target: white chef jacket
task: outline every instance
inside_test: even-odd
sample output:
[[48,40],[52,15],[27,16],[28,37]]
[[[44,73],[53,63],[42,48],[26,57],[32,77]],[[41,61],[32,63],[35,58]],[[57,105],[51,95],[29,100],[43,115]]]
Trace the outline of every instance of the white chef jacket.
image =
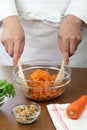
[[[0,21],[9,16],[15,15],[19,16],[21,22],[23,26],[25,33],[25,46],[24,51],[22,55],[22,61],[30,60],[35,59],[43,59],[60,60],[62,59],[62,55],[59,48],[58,43],[57,35],[58,33],[58,28],[62,20],[67,14],[71,14],[80,18],[86,25],[87,21],[87,10],[86,6],[87,4],[87,0],[62,0],[2,0],[4,1],[0,1]],[[84,39],[78,50],[75,55],[70,58],[70,62],[71,66],[81,66],[82,68],[84,61],[87,61],[86,60],[86,55],[87,47],[86,43],[87,43],[86,39],[87,35],[87,29],[85,28],[82,32]],[[0,44],[0,59],[4,59],[0,61],[0,64],[5,65],[11,65],[12,63],[12,59],[6,52],[2,44]],[[0,27],[0,34],[2,31],[2,27]],[[84,60],[83,59],[84,56]]]

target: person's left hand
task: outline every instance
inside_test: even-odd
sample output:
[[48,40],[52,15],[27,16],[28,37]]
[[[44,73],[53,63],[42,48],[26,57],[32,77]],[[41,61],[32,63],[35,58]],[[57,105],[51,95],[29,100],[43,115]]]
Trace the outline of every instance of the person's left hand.
[[83,22],[78,18],[72,15],[68,15],[68,17],[67,15],[61,24],[59,30],[58,36],[58,40],[59,46],[63,54],[64,61],[67,65],[69,62],[69,57],[73,55],[75,52],[78,46],[82,39],[81,28],[81,26]]

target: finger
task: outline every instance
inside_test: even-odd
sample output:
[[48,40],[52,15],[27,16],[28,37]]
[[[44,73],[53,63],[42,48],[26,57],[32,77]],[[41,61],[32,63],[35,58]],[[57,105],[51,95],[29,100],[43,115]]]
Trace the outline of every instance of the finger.
[[2,43],[7,53],[8,53],[8,48],[7,41],[6,43]]
[[63,55],[64,59],[64,63],[67,64],[69,64],[69,54],[66,52],[64,52]]
[[6,51],[9,55],[10,56],[12,57],[13,55],[13,50],[14,46],[13,41],[11,38],[6,39],[4,36],[1,40],[1,41],[4,46]]
[[78,46],[78,42],[76,40],[70,39],[70,56],[72,56],[75,52],[76,51]]
[[13,58],[13,64],[16,65],[17,64],[19,59],[21,56],[18,56],[16,53]]
[[20,51],[19,54],[16,50],[13,56],[13,64],[16,65],[17,64],[20,57]]
[[58,36],[58,43],[61,51],[63,51],[63,45],[61,44],[63,44],[61,36]]
[[64,63],[67,64],[69,63],[69,57],[70,55],[69,50],[69,46],[65,47],[64,47],[63,51]]
[[24,44],[21,43],[21,44],[17,42],[17,44],[16,42],[14,48],[13,61],[13,62],[15,66],[18,62],[18,61],[21,56],[22,52],[23,52]]
[[63,54],[65,64],[68,64],[69,63],[69,59],[70,51],[69,53],[70,47],[69,41],[64,39],[62,41],[61,36],[58,40],[60,48]]
[[13,57],[14,49],[14,44],[13,43],[9,43],[7,53],[8,51],[8,54],[12,57]]

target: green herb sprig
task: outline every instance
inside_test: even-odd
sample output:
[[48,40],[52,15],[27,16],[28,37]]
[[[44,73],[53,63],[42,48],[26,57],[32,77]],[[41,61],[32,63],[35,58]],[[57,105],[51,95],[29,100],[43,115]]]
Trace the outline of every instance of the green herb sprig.
[[2,97],[6,95],[6,96],[10,97],[14,97],[16,95],[16,91],[15,91],[13,83],[11,83],[6,80],[0,80],[0,97]]

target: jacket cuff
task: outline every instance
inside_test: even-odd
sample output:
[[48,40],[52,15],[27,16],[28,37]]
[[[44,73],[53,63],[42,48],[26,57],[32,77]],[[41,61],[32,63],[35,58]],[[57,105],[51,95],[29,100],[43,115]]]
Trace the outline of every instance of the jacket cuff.
[[1,21],[5,18],[9,16],[15,15],[18,16],[17,10],[16,7],[15,0],[3,0],[1,1],[0,2],[0,21]]
[[77,0],[71,0],[71,1],[65,13],[65,16],[69,14],[73,15],[79,18],[85,23],[87,24],[87,6],[86,8],[87,4],[87,0],[83,0],[77,1],[79,0],[75,1]]

